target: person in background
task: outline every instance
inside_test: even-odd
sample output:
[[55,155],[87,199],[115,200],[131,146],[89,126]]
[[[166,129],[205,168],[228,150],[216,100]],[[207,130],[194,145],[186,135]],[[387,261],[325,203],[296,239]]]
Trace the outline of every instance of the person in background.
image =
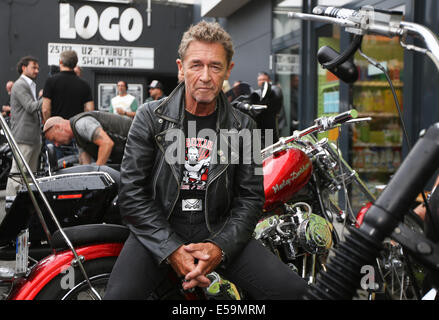
[[47,120],[43,129],[46,139],[50,140],[57,146],[69,144],[74,137],[79,148],[79,160],[81,164],[89,164],[94,162],[98,165],[105,165],[109,159],[112,164],[120,164],[122,160],[125,144],[132,121],[131,118],[118,115],[106,112],[94,111],[81,113],[69,119],[64,119],[60,117],[52,117]]
[[162,99],[166,97],[164,93],[164,88],[161,82],[157,80],[154,80],[150,83],[149,87],[149,91],[150,97],[148,97],[145,101],[145,103],[148,102]]
[[267,82],[271,84],[271,91],[268,97],[268,108],[264,110],[255,117],[257,123],[259,128],[262,129],[262,136],[264,141],[265,135],[265,129],[272,130],[273,136],[273,143],[277,142],[279,138],[279,116],[283,114],[283,97],[282,92],[280,87],[272,84],[270,77],[267,72],[259,72],[258,74],[257,81],[260,92],[264,83]]
[[238,80],[234,82],[232,88],[233,86],[233,88],[238,86],[243,82],[241,80]]
[[80,78],[75,74],[74,69],[77,65],[78,59],[76,52],[72,50],[61,52],[59,64],[60,71],[47,79],[43,91],[43,124],[49,117],[58,116],[68,119],[82,112],[94,110],[94,102],[90,85],[84,80]]
[[299,76],[295,74],[291,76],[290,91],[290,108],[291,128],[291,132],[298,130],[299,126],[298,115],[298,108],[299,86]]
[[[17,70],[20,75],[12,87],[11,96],[11,116],[10,123],[11,131],[24,158],[33,172],[37,171],[39,157],[42,145],[41,128],[41,118],[40,114],[42,105],[42,98],[37,99],[36,85],[35,81],[39,72],[39,64],[37,59],[30,56],[25,56],[17,63]],[[15,196],[20,184],[16,178],[8,178],[6,190],[6,196]],[[13,175],[19,173],[18,167],[15,159],[13,159],[10,173]]]
[[14,85],[14,82],[10,80],[11,81],[7,81],[6,85],[6,89],[8,96],[7,101],[3,104],[2,109],[1,111],[3,116],[9,116],[10,114],[11,107],[10,106],[10,99],[13,83]]
[[60,68],[59,65],[50,65],[49,68],[49,72],[48,74],[50,77],[60,72]]
[[110,100],[111,102],[109,112],[112,113],[133,118],[134,118],[138,107],[138,103],[136,98],[132,95],[128,93],[128,85],[126,81],[120,80],[117,84],[118,95]]

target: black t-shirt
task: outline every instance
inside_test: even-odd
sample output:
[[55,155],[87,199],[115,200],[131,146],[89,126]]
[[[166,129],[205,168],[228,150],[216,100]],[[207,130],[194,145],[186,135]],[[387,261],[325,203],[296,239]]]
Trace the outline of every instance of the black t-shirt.
[[[213,135],[216,129],[217,111],[207,116],[196,116],[191,114],[186,111],[184,124],[185,136],[185,162],[183,168],[183,175],[181,184],[180,197],[175,208],[175,212],[176,216],[186,216],[189,214],[195,214],[200,218],[196,221],[200,222],[204,220],[204,206],[205,194],[209,169],[215,137]],[[200,131],[204,129],[211,129],[212,136],[200,136]]]
[[43,97],[51,99],[51,116],[60,116],[66,119],[68,119],[84,111],[84,105],[85,103],[93,100],[91,89],[87,82],[80,78],[72,71],[61,71],[46,80],[43,93]]

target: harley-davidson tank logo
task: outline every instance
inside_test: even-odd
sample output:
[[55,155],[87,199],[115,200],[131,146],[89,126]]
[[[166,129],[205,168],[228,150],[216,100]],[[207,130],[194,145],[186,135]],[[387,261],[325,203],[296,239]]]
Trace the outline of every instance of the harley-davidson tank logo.
[[286,187],[290,185],[310,167],[311,163],[309,161],[307,164],[303,166],[297,171],[290,174],[290,178],[286,179],[287,180],[284,179],[280,185],[278,184],[272,187],[275,194],[277,193]]

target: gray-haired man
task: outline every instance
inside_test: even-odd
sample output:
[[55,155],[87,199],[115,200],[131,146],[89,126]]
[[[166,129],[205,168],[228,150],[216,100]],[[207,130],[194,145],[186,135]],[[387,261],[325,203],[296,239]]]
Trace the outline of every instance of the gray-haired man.
[[[255,169],[259,166],[253,158],[247,163],[219,163],[223,153],[215,148],[221,131],[237,132],[256,128],[254,121],[242,113],[233,109],[222,91],[223,81],[228,79],[234,64],[231,60],[234,52],[231,38],[218,24],[202,21],[185,33],[181,42],[177,63],[180,75],[185,79],[165,100],[152,101],[142,106],[137,113],[130,130],[121,167],[121,186],[119,196],[120,211],[126,224],[130,230],[130,235],[113,269],[107,288],[106,299],[147,299],[162,282],[171,267],[182,280],[182,288],[206,287],[211,283],[208,274],[215,270],[247,292],[253,299],[298,299],[305,292],[306,283],[252,236],[254,229],[262,211],[264,200],[263,177],[255,174]],[[173,129],[179,130],[183,134],[176,136],[177,144],[184,147],[187,153],[182,162],[172,163],[165,155],[175,142],[166,135]],[[250,141],[246,140],[238,147],[249,152]]]

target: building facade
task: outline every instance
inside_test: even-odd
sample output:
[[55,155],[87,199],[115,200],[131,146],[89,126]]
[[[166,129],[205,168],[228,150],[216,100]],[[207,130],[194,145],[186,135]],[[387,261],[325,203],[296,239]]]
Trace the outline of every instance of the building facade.
[[[409,141],[402,134],[402,126],[388,86],[381,74],[372,68],[358,55],[354,60],[361,76],[355,84],[346,84],[321,67],[316,59],[319,47],[328,46],[340,51],[349,45],[352,36],[340,28],[321,23],[289,19],[287,13],[293,11],[310,13],[316,5],[342,6],[354,9],[367,5],[403,12],[405,20],[423,24],[439,35],[439,2],[434,0],[224,0],[114,0],[102,1],[68,0],[62,1],[48,0],[0,1],[1,60],[0,85],[17,78],[16,64],[21,57],[31,54],[39,59],[41,70],[36,84],[39,91],[49,75],[51,65],[58,65],[59,54],[62,50],[75,49],[79,55],[82,76],[92,87],[96,109],[107,110],[110,98],[116,94],[116,82],[123,79],[129,83],[130,92],[142,103],[148,96],[147,85],[154,79],[161,80],[167,94],[177,85],[177,48],[183,33],[191,24],[203,19],[218,20],[232,36],[235,46],[234,67],[229,82],[244,81],[256,89],[258,72],[264,71],[270,74],[274,84],[280,86],[283,92],[286,123],[282,131],[283,136],[290,135],[294,129],[302,129],[312,124],[315,118],[355,108],[364,116],[370,116],[374,119],[367,125],[344,130],[339,141],[344,157],[373,185],[388,180],[419,136],[420,131],[439,120],[439,77],[433,65],[425,56],[402,50],[398,40],[374,36],[365,37],[363,51],[383,63],[394,81]],[[7,98],[5,89],[0,89],[0,103]],[[372,169],[364,164],[374,164]]]
[[8,80],[16,80],[18,76],[16,65],[20,58],[27,55],[35,56],[39,60],[40,72],[37,81],[37,90],[43,88],[52,66],[59,66],[59,55],[62,50],[72,49],[78,52],[79,60],[78,64],[82,69],[82,76],[92,87],[96,108],[102,110],[107,110],[112,96],[116,95],[116,81],[121,80],[127,81],[130,93],[134,94],[141,104],[148,96],[148,84],[155,79],[160,80],[165,88],[165,93],[169,93],[177,84],[177,68],[176,64],[178,44],[183,33],[193,21],[194,12],[193,5],[164,1],[133,1],[129,0],[95,1],[65,1],[46,0],[42,1],[0,1],[0,22],[2,45],[0,49],[0,59],[2,63],[0,77],[0,100],[5,101],[7,97],[4,85]]
[[[302,129],[310,126],[317,117],[345,111],[353,108],[358,110],[361,116],[373,117],[368,123],[357,126],[347,126],[342,130],[339,142],[343,155],[374,191],[376,185],[386,184],[419,136],[420,131],[439,121],[439,77],[433,63],[424,55],[403,50],[397,38],[389,39],[378,36],[364,36],[362,48],[364,52],[384,65],[394,84],[401,110],[408,139],[406,139],[390,87],[381,71],[369,65],[358,53],[353,60],[359,72],[358,82],[346,84],[318,64],[317,53],[322,46],[329,46],[340,52],[349,46],[352,36],[341,28],[322,23],[289,19],[287,13],[291,11],[311,13],[313,8],[319,5],[356,9],[368,5],[382,9],[402,12],[404,20],[423,24],[439,35],[439,2],[432,0],[354,0],[252,0],[248,1],[218,0],[201,0],[202,17],[213,17],[225,19],[224,24],[234,40],[237,51],[235,58],[236,65],[231,75],[231,81],[240,80],[246,81],[255,87],[258,71],[265,70],[269,72],[274,83],[282,88],[288,125],[281,131],[284,136],[290,135],[297,128]],[[422,43],[410,41],[415,44],[422,47]]]

